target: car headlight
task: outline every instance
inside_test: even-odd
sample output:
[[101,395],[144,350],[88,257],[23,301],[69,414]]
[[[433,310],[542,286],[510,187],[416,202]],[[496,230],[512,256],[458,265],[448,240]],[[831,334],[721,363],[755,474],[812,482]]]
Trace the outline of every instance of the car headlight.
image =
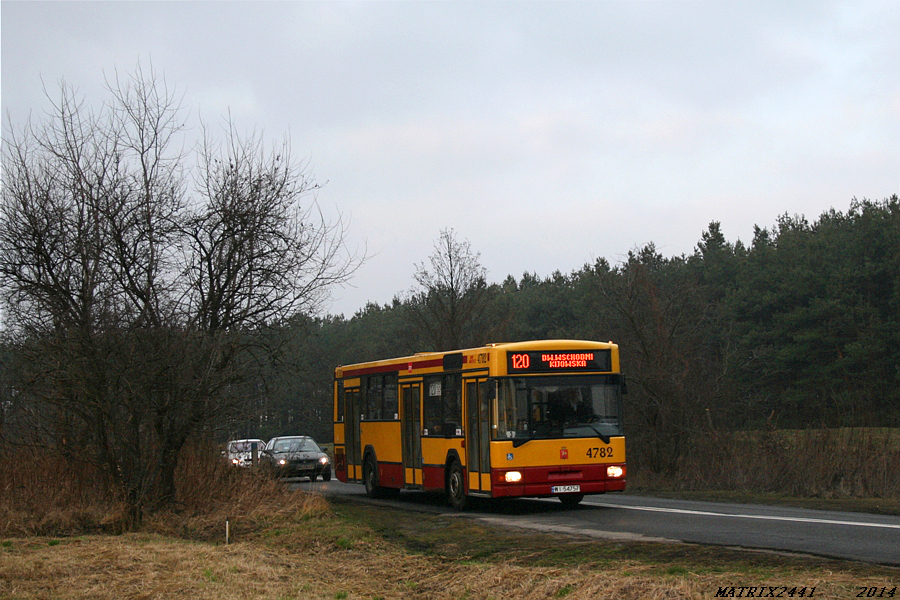
[[278,464],[283,466],[287,464],[287,463],[286,459],[280,459],[278,462]]
[[329,462],[329,460],[327,456],[322,456],[324,457],[320,457],[319,462],[323,465],[327,465]]
[[241,461],[237,458],[233,458],[231,462],[235,465],[238,465],[240,462]]

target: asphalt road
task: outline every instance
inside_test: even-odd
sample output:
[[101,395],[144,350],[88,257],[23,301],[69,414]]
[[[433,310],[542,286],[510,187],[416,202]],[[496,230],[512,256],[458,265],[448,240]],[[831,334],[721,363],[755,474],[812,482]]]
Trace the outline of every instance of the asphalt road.
[[529,499],[474,502],[472,508],[460,514],[449,507],[442,495],[417,492],[402,492],[397,500],[369,500],[365,495],[363,486],[336,481],[311,483],[304,481],[291,483],[292,487],[405,509],[473,518],[508,526],[618,540],[683,542],[800,553],[896,566],[900,566],[900,517],[858,513],[812,510],[795,508],[665,499],[619,494],[589,496],[577,507],[569,508],[554,499]]

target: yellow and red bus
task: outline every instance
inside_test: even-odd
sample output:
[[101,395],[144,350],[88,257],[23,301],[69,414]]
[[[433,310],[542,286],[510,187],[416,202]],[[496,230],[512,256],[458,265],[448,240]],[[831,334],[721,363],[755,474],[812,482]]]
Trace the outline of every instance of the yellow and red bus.
[[558,497],[564,503],[576,505],[585,495],[624,490],[626,481],[625,446],[622,424],[622,395],[625,388],[617,344],[575,340],[543,340],[496,344],[453,352],[435,352],[336,367],[334,386],[334,447],[336,475],[340,481],[363,483],[370,497],[394,495],[402,489],[445,492],[454,508],[463,510],[469,497]]

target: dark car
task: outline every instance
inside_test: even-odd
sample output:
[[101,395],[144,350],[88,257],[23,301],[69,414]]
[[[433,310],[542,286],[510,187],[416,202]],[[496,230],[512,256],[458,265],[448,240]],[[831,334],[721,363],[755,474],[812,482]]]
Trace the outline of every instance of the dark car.
[[331,463],[328,457],[311,437],[305,436],[287,436],[272,438],[268,443],[260,458],[262,465],[278,477],[309,477],[312,482],[320,475],[325,482],[331,480]]

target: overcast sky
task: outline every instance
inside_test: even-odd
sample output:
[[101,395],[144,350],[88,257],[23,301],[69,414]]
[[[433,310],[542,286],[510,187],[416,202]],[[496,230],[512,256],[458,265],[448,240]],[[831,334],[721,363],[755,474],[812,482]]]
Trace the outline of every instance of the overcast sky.
[[896,0],[845,2],[816,1],[520,2],[1,2],[0,6],[2,26],[2,112],[18,125],[48,108],[41,82],[53,91],[62,77],[93,102],[103,100],[103,74],[133,71],[138,61],[148,62],[182,93],[192,116],[214,122],[230,110],[240,129],[258,129],[275,142],[289,132],[295,156],[308,159],[318,182],[327,183],[317,198],[326,214],[349,219],[349,241],[371,255],[347,289],[336,290],[331,312],[350,316],[369,301],[382,304],[413,287],[415,264],[426,261],[441,230],[450,227],[478,253],[492,283],[511,275],[568,273],[602,256],[615,264],[630,250],[653,241],[665,257],[692,252],[710,221],[719,221],[728,240],[750,242],[754,225],[772,226],[780,214],[805,215],[811,223],[829,208],[846,211],[853,197],[882,200],[900,189],[900,3]]

